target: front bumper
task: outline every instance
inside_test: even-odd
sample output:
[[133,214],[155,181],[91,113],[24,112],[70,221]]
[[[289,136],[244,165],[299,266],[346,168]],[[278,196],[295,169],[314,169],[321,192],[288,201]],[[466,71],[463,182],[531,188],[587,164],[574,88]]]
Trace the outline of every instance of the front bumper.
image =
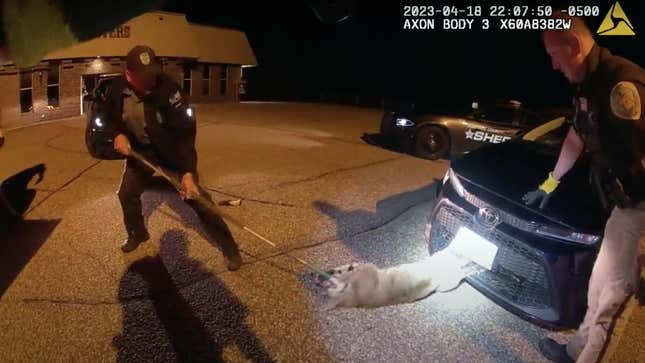
[[596,252],[593,248],[576,247],[525,232],[512,226],[507,220],[491,230],[484,227],[475,220],[474,216],[484,202],[480,200],[474,206],[472,196],[468,201],[461,198],[447,182],[439,194],[437,203],[430,217],[429,248],[431,255],[447,247],[460,227],[464,226],[474,231],[499,247],[491,270],[469,276],[466,281],[497,304],[522,317],[538,324],[550,327],[574,327],[580,322],[586,309],[586,294],[588,282]]
[[412,151],[413,141],[416,130],[416,127],[413,121],[409,121],[413,124],[405,124],[407,126],[397,125],[397,119],[401,118],[407,120],[411,120],[411,117],[392,112],[383,114],[380,131],[387,146],[397,151],[408,153]]

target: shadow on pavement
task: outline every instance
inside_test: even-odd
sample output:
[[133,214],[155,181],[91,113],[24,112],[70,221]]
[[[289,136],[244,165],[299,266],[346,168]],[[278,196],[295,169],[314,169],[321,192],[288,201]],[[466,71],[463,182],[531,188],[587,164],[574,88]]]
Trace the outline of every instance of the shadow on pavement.
[[4,180],[0,185],[0,235],[9,231],[13,225],[19,222],[24,214],[32,203],[37,192],[33,189],[29,188],[29,184],[35,176],[38,176],[34,184],[38,184],[43,180],[46,167],[43,163],[24,170]]
[[[360,259],[374,262],[382,259],[382,254],[395,253],[394,249],[391,251],[377,250],[353,246],[350,240],[356,233],[364,232],[378,228],[393,220],[409,209],[423,202],[433,202],[435,199],[437,186],[439,182],[436,181],[432,183],[415,190],[405,192],[390,196],[377,202],[375,212],[364,210],[357,210],[345,211],[340,207],[324,201],[315,201],[313,204],[316,209],[335,220],[337,227],[337,232],[336,237],[352,249],[354,256]],[[400,241],[392,241],[392,246],[400,248]],[[427,214],[429,215],[432,206],[429,206]],[[423,227],[419,229],[423,232]]]
[[366,143],[370,145],[382,148],[389,151],[415,156],[414,152],[411,148],[411,140],[397,140],[399,141],[389,139],[384,135],[380,133],[364,133],[360,138]]
[[221,362],[224,348],[233,345],[251,362],[269,362],[273,361],[260,341],[246,325],[245,318],[248,313],[246,308],[216,276],[203,267],[202,263],[188,256],[188,243],[185,232],[178,230],[170,230],[163,235],[158,256],[142,258],[131,265],[121,279],[119,286],[119,300],[123,309],[123,332],[114,338],[113,343],[118,350],[117,362],[142,361]]
[[23,221],[22,217],[32,203],[36,195],[36,191],[28,187],[32,180],[37,176],[35,183],[40,183],[43,179],[46,168],[45,164],[39,164],[22,171],[4,180],[0,185],[0,298],[18,275],[48,238],[59,223],[61,219],[49,220],[31,220]]
[[[645,280],[641,274],[640,278],[639,279],[637,290],[635,295],[639,302],[639,306],[645,306]],[[638,264],[640,268],[639,272],[640,271],[642,271],[645,267],[645,254],[641,253],[638,258]]]
[[194,210],[185,202],[181,198],[177,192],[164,178],[154,176],[148,185],[146,191],[153,191],[157,193],[145,193],[142,195],[143,215],[147,226],[151,215],[165,203],[169,207],[176,213],[177,216],[163,212],[166,216],[174,219],[186,227],[192,228],[205,240],[221,252],[223,247],[217,242],[223,237],[224,230],[215,227],[211,229],[203,226]]
[[28,220],[19,222],[13,226],[9,232],[4,234],[0,234],[0,297],[2,297],[7,289],[27,264],[49,237],[61,220],[60,218],[53,220]]
[[639,281],[639,284],[638,289],[636,293],[636,298],[638,299],[639,305],[640,306],[645,306],[645,280],[641,277]]
[[364,133],[360,138],[366,143],[370,145],[382,147],[389,150],[397,151],[392,143],[388,141],[384,135],[380,133]]

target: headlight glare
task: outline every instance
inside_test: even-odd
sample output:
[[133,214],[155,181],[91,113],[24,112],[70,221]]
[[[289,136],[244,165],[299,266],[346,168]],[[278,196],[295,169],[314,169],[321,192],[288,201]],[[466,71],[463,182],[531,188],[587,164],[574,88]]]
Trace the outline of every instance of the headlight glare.
[[450,175],[450,169],[449,169],[444,176],[442,180],[442,185],[445,185],[448,180],[449,180],[450,176],[449,173]]
[[414,122],[406,118],[397,118],[396,121],[396,126],[403,127],[409,127],[414,126]]
[[593,245],[600,241],[600,236],[589,234],[574,232],[568,230],[550,226],[545,226],[543,225],[536,228],[535,232],[542,235],[552,237],[586,245]]
[[449,168],[448,172],[449,178],[450,181],[452,186],[455,190],[459,196],[463,198],[465,195],[465,190],[463,186],[459,180],[456,174],[452,169],[453,168]]

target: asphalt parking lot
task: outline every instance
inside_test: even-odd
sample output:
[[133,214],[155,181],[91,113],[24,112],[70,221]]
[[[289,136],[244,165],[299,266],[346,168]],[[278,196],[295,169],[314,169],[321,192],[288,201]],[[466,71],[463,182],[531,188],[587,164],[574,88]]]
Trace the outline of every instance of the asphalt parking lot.
[[0,152],[0,177],[4,178],[42,161],[48,168],[25,222],[8,236],[0,262],[0,355],[4,361],[181,361],[200,359],[213,361],[400,362],[422,361],[445,362],[542,362],[536,341],[547,332],[505,311],[465,284],[450,293],[437,294],[416,303],[372,309],[325,309],[325,299],[310,273],[285,253],[290,253],[325,269],[355,261],[372,262],[381,267],[410,262],[428,256],[422,233],[437,184],[449,166],[447,161],[434,162],[399,154],[363,143],[361,133],[378,131],[381,110],[312,104],[243,103],[198,106],[198,149],[200,181],[216,199],[243,198],[241,207],[225,207],[228,212],[279,245],[274,249],[237,228],[231,228],[243,251],[244,265],[238,272],[227,272],[219,249],[206,240],[194,215],[172,191],[160,183],[143,195],[144,211],[153,239],[131,254],[123,255],[117,246],[125,237],[116,193],[123,164],[119,161],[99,161],[89,158],[83,146],[83,120],[79,118],[8,132],[6,145]]

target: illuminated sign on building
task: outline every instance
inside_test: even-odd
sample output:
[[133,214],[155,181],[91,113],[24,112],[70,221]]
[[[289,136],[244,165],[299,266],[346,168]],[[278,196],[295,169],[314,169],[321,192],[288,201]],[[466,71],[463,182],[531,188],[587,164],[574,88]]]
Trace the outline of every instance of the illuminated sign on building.
[[130,38],[131,34],[129,25],[122,25],[124,26],[119,26],[111,31],[103,33],[102,38]]

